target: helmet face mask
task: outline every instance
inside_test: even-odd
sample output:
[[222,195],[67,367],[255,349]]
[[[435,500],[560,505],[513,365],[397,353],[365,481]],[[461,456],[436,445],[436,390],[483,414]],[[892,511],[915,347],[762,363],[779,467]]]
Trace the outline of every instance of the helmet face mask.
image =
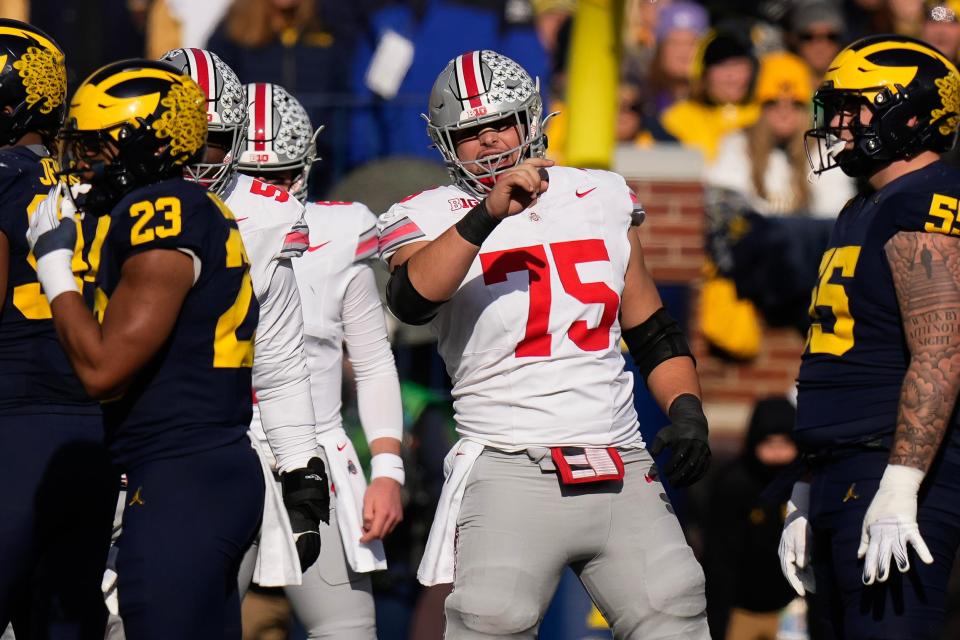
[[198,85],[206,98],[208,129],[211,139],[217,142],[216,146],[225,148],[226,152],[221,160],[210,161],[203,158],[185,168],[185,177],[200,184],[214,193],[222,194],[237,168],[237,163],[245,144],[245,135],[248,125],[246,93],[235,72],[214,53],[206,50],[194,48],[168,50],[160,59],[174,66],[182,73],[191,77]]
[[[451,178],[455,184],[478,197],[484,197],[490,190],[499,175],[530,157],[543,157],[546,149],[546,140],[543,134],[542,102],[539,93],[539,84],[516,62],[496,52],[485,50],[466,53],[451,61],[438,77],[431,92],[428,113],[423,115],[429,136],[443,157]],[[461,160],[457,153],[458,133],[473,129],[482,130],[485,126],[506,121],[517,127],[520,144],[506,151],[477,160]],[[503,163],[515,154],[514,162]],[[479,172],[469,170],[466,165],[474,166]]]
[[954,147],[960,116],[960,78],[954,65],[928,44],[903,36],[871,36],[860,40],[841,51],[826,73],[823,83],[814,96],[814,127],[806,132],[807,153],[813,171],[818,174],[838,166],[851,177],[868,177],[894,161],[911,159],[923,151],[944,152]]
[[281,86],[268,83],[251,83],[247,87],[249,122],[238,164],[238,170],[242,173],[263,179],[268,182],[284,185],[291,195],[303,203],[307,199],[309,173],[313,163],[317,161],[316,139],[324,127],[313,129],[308,115],[301,103]]

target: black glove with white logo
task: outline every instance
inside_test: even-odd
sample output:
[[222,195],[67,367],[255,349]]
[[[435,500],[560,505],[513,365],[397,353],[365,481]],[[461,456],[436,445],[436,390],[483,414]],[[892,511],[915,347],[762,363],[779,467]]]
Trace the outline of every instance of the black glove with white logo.
[[651,455],[658,456],[665,447],[669,447],[672,452],[670,459],[663,467],[663,471],[672,486],[679,488],[691,485],[701,478],[709,467],[711,456],[708,440],[708,427],[700,399],[691,394],[684,394],[677,397],[667,411],[672,424],[659,431],[650,449]]
[[306,571],[319,557],[321,546],[319,527],[321,522],[329,524],[330,510],[330,501],[329,486],[324,463],[319,457],[310,459],[306,468],[297,469],[281,474],[281,481],[284,504],[287,510],[294,537],[302,571]]

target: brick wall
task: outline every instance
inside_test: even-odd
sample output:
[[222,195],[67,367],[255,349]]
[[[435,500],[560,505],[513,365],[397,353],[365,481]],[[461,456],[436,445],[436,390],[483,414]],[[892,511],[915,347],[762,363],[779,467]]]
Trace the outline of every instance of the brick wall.
[[706,344],[698,329],[698,292],[702,281],[704,220],[703,215],[703,194],[697,163],[670,156],[674,152],[658,154],[655,149],[638,155],[640,164],[621,163],[617,168],[627,179],[647,211],[647,221],[641,228],[641,237],[647,266],[659,283],[685,284],[691,286],[691,344],[697,358],[704,394],[704,404],[714,433],[718,435],[740,433],[744,428],[754,401],[765,396],[782,394],[793,386],[803,345],[803,339],[793,329],[766,329],[762,338],[760,355],[749,363],[734,363],[720,359],[708,353]]

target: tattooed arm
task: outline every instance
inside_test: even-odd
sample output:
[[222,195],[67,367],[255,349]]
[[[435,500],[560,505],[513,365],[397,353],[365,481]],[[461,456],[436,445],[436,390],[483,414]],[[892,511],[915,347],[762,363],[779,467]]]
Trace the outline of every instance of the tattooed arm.
[[960,238],[933,233],[913,232],[899,232],[885,244],[886,253],[891,269],[911,359],[901,390],[896,430],[889,463],[914,468],[926,473],[935,457],[948,425],[960,388]]
[[901,388],[896,428],[889,461],[863,520],[858,557],[864,559],[862,579],[865,585],[886,581],[892,559],[900,572],[910,571],[910,547],[922,562],[930,565],[934,560],[921,534],[917,519],[919,489],[944,437],[960,388],[960,239],[935,233],[899,232],[884,247],[890,265],[910,356],[910,362]]

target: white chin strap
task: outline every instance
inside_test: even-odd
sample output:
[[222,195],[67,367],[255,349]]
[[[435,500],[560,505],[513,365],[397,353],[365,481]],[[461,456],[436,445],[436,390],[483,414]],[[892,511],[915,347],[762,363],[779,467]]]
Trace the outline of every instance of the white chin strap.
[[847,142],[835,135],[831,134],[827,134],[826,139],[827,146],[826,153],[830,158],[835,160],[837,156],[846,146]]
[[[827,133],[825,140],[827,146],[825,150],[826,156],[835,161],[838,155],[843,151],[846,146],[847,142],[835,135]],[[812,184],[816,182],[824,169],[821,166],[820,170],[812,169],[807,176],[807,181]]]

